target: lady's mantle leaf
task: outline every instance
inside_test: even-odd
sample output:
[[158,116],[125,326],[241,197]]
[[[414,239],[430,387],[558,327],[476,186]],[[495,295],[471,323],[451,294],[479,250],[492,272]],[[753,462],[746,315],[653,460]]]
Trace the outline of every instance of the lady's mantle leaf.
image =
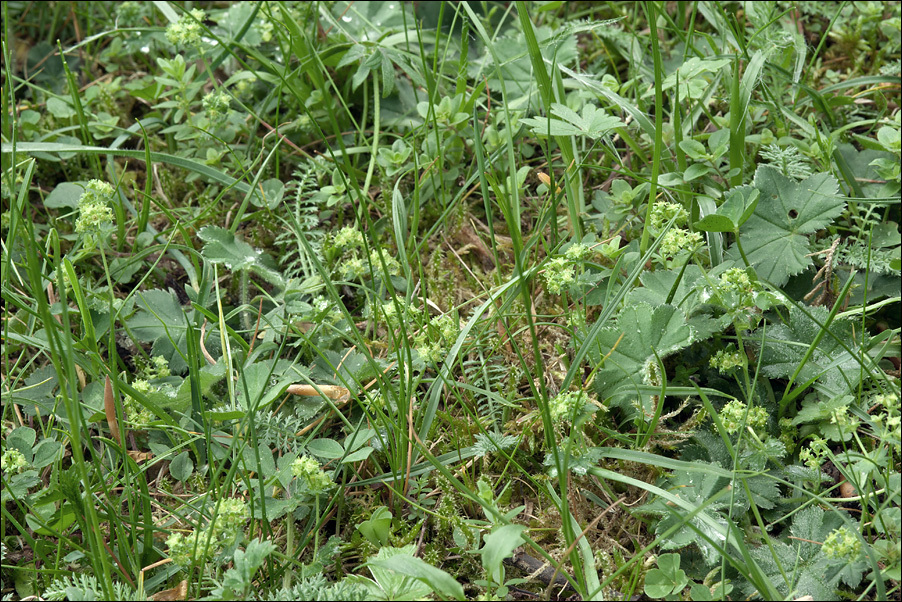
[[265,261],[267,257],[260,251],[251,246],[226,229],[214,226],[207,226],[198,231],[198,236],[206,243],[202,251],[203,256],[213,264],[223,264],[232,271],[251,270],[270,282],[279,286],[284,286],[284,281],[280,273]]
[[623,309],[616,327],[602,330],[595,342],[598,362],[605,356],[603,367],[596,376],[595,383],[597,392],[605,398],[614,397],[614,402],[623,402],[625,397],[636,397],[635,388],[640,385],[656,385],[655,379],[650,377],[652,372],[657,372],[657,360],[655,353],[662,358],[691,344],[694,340],[694,329],[687,324],[684,314],[673,305],[661,305],[655,308],[645,303],[639,303]]
[[[797,377],[797,382],[806,382],[815,378],[814,387],[829,397],[836,397],[855,392],[866,375],[857,357],[867,345],[867,336],[857,329],[855,323],[847,320],[835,320],[829,327],[834,336],[823,336]],[[794,307],[790,311],[788,324],[773,325],[766,330],[767,342],[762,351],[762,373],[771,378],[784,378],[793,374],[796,370],[827,319],[830,311],[822,307],[808,307],[806,313]]]
[[593,139],[603,136],[612,130],[624,125],[620,119],[610,115],[604,110],[588,103],[583,109],[581,116],[567,106],[555,103],[552,107],[552,113],[562,119],[525,118],[520,120],[525,124],[531,126],[536,134],[541,135],[549,134],[553,136],[560,136],[583,135]]
[[[184,310],[173,293],[156,289],[138,293],[135,305],[138,310],[127,322],[134,336],[140,341],[153,342],[152,355],[160,355],[167,359],[174,374],[182,374],[187,368],[187,328],[193,323],[195,310]],[[219,337],[218,328],[207,332],[204,344],[215,357],[219,352]]]
[[753,184],[760,192],[760,199],[754,213],[740,230],[740,239],[747,257],[760,277],[778,286],[785,284],[791,276],[801,272],[812,263],[812,259],[805,256],[811,252],[806,236],[826,227],[843,211],[846,202],[837,196],[838,182],[828,173],[816,174],[799,183],[784,176],[774,168],[766,165],[758,168]]

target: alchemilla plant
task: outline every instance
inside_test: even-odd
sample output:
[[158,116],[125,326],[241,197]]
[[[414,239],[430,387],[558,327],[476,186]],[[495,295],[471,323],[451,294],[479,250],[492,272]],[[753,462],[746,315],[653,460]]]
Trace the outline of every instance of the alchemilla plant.
[[896,599],[902,577],[900,387],[900,63],[902,10],[898,2],[567,3],[260,2],[4,3],[0,280],[2,307],[1,545],[3,599],[625,599],[640,595],[667,600]]

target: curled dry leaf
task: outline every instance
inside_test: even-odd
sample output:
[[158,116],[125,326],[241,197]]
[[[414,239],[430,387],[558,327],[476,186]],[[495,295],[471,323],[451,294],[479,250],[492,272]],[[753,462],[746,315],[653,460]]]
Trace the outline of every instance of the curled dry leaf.
[[324,395],[334,401],[338,401],[345,402],[350,396],[350,391],[344,387],[332,385],[318,385],[315,387],[312,385],[294,384],[287,387],[287,392],[295,395],[306,396],[315,396]]
[[856,490],[854,486],[846,480],[843,480],[840,484],[839,489],[841,497],[846,498],[856,497],[858,495]]
[[187,596],[187,580],[183,580],[179,584],[172,588],[158,592],[151,597],[151,599],[157,602],[164,601],[177,601],[186,600]]
[[110,378],[107,376],[105,381],[104,394],[104,407],[105,413],[110,429],[112,437],[121,444],[120,432],[116,415],[115,400]]
[[132,458],[136,463],[140,463],[152,459],[155,455],[151,452],[143,452],[134,450],[127,451],[128,456]]

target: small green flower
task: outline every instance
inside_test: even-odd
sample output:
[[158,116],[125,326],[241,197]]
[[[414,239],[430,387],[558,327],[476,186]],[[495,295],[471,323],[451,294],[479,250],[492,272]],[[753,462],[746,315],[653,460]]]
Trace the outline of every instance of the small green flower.
[[737,295],[746,302],[746,305],[753,305],[753,295],[758,289],[751,281],[746,271],[739,268],[730,268],[720,275],[719,290],[723,292],[731,292]]
[[335,236],[333,243],[333,247],[338,250],[354,249],[357,248],[362,247],[364,242],[363,235],[356,227],[350,226],[344,226]]
[[586,259],[591,255],[592,249],[587,245],[580,243],[575,243],[568,248],[564,254],[565,258],[572,262],[582,261]]
[[190,15],[182,15],[176,23],[172,23],[167,27],[166,34],[167,40],[175,46],[192,46],[197,48],[201,46],[203,29],[200,23],[206,18],[205,11],[198,9],[191,9]]
[[444,355],[442,347],[439,343],[435,342],[423,342],[415,347],[421,358],[428,364],[435,365],[442,361]]
[[171,374],[168,361],[164,356],[154,356],[151,361],[152,365],[148,368],[147,373],[148,379],[159,378],[164,378],[170,376]]
[[[196,543],[198,543],[198,532],[192,531],[190,536],[186,537],[181,533],[174,533],[167,538],[166,543],[169,550],[169,557],[175,564],[186,567],[191,565],[194,557],[193,554]],[[203,546],[196,546],[199,550]]]
[[689,216],[685,208],[681,205],[677,203],[665,202],[656,202],[653,207],[650,218],[650,225],[652,232],[659,233],[666,224],[676,215],[677,218],[673,226],[677,228],[686,224]]
[[203,97],[202,101],[202,105],[207,117],[211,124],[221,125],[225,122],[230,108],[231,98],[227,93],[220,91],[212,91]]
[[79,217],[76,221],[75,229],[77,233],[86,235],[86,240],[92,242],[95,237],[102,238],[107,227],[113,223],[113,212],[109,204],[116,192],[111,185],[105,182],[96,179],[88,182],[83,193],[78,200]]
[[690,232],[683,229],[675,228],[668,231],[661,243],[660,248],[661,255],[668,257],[672,257],[677,255],[684,251],[693,252],[703,245],[704,241],[702,235],[698,232]]
[[292,474],[304,484],[311,494],[319,494],[329,490],[335,486],[329,474],[322,470],[318,462],[313,458],[309,456],[304,456],[297,459],[292,463],[291,468]]
[[373,250],[370,255],[370,261],[373,267],[373,269],[377,271],[381,269],[380,255],[385,262],[385,264],[388,274],[392,276],[398,276],[401,272],[401,268],[400,264],[394,256],[388,254],[381,250]]
[[768,416],[765,408],[759,406],[755,406],[749,409],[746,416],[746,404],[738,400],[733,400],[724,406],[720,413],[721,419],[725,429],[732,434],[741,428],[744,419],[747,426],[754,428],[760,428],[766,425]]
[[842,526],[829,534],[822,546],[822,551],[828,558],[835,559],[840,559],[850,562],[855,561],[861,555],[862,547],[860,539],[845,526]]
[[0,470],[8,474],[19,474],[29,469],[30,464],[24,455],[19,450],[12,448],[7,448],[0,457]]
[[727,373],[736,368],[743,367],[742,354],[731,345],[727,349],[719,350],[710,360],[710,365],[722,373]]
[[236,498],[227,498],[221,502],[214,527],[214,539],[223,542],[231,541],[243,527],[245,522],[251,516],[246,502]]
[[[154,414],[148,409],[131,396],[126,396],[123,403],[123,411],[128,422],[134,427],[138,429],[142,429],[155,420]],[[146,380],[140,379],[132,382],[132,387],[140,393],[144,394],[152,392],[157,389]]]
[[833,411],[831,417],[831,423],[836,425],[844,432],[850,432],[856,430],[860,424],[860,420],[856,417],[850,414],[847,407],[843,407]]
[[344,262],[340,269],[340,274],[343,279],[350,281],[358,280],[367,274],[367,268],[361,258],[355,257]]
[[558,295],[570,287],[576,280],[574,269],[565,257],[557,257],[550,260],[542,274],[546,284],[546,290],[551,294]]
[[561,393],[551,400],[549,407],[551,418],[555,423],[568,422],[573,414],[585,404],[585,393],[582,391],[567,391]]

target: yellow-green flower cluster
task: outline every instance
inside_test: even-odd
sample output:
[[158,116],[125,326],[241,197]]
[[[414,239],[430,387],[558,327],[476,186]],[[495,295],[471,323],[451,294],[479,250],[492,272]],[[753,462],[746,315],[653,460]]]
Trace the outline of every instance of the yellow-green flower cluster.
[[650,227],[655,234],[659,233],[670,220],[676,216],[674,227],[678,228],[686,224],[689,216],[687,211],[681,204],[669,202],[656,202],[653,207],[650,217]]
[[741,305],[746,307],[754,305],[754,296],[758,289],[756,285],[752,282],[745,270],[738,268],[730,268],[720,275],[718,289],[722,296],[725,293],[731,293],[735,295]]
[[374,270],[379,270],[381,266],[380,257],[384,260],[387,272],[389,275],[394,276],[400,275],[401,271],[401,267],[400,264],[395,257],[380,250],[373,250],[370,254],[370,262]]
[[568,248],[564,253],[564,257],[572,262],[584,261],[590,257],[592,250],[589,246],[581,243],[575,243]]
[[210,123],[218,125],[224,123],[228,115],[230,106],[231,98],[228,94],[222,91],[211,91],[203,97],[202,102],[203,108]]
[[582,391],[567,391],[559,393],[549,404],[549,409],[552,421],[557,423],[569,421],[576,411],[580,409],[585,403],[585,393]]
[[[131,396],[125,396],[123,404],[123,409],[127,420],[134,428],[141,429],[145,427],[155,419],[153,413]],[[132,382],[132,387],[140,393],[145,394],[156,390],[157,389],[146,380],[139,379]]]
[[7,448],[0,457],[0,469],[8,475],[19,474],[30,468],[30,464],[24,455],[19,450],[12,448]]
[[164,378],[171,375],[169,364],[165,357],[161,356],[152,356],[151,363],[146,369],[145,375],[149,379],[160,378]]
[[338,250],[347,250],[362,247],[364,242],[363,235],[356,227],[350,226],[344,226],[335,236],[332,243],[333,247]]
[[698,232],[690,232],[684,229],[674,228],[666,233],[661,243],[660,248],[661,255],[668,257],[673,257],[684,251],[694,252],[702,246],[704,241],[702,235]]
[[742,354],[731,345],[726,349],[719,350],[710,360],[710,366],[716,369],[722,373],[727,373],[734,369],[743,366]]
[[860,420],[856,417],[850,414],[847,407],[843,407],[833,411],[831,415],[831,423],[836,425],[840,430],[842,432],[851,432],[857,430],[860,424]]
[[[246,521],[250,516],[247,504],[240,499],[228,498],[221,502],[215,523],[210,524],[204,529],[192,530],[188,536],[181,533],[174,533],[166,541],[169,552],[169,556],[175,564],[186,567],[191,565],[195,557],[195,550],[201,552],[204,560],[210,559],[226,546],[233,542]],[[206,547],[209,540],[211,545]]]
[[414,344],[420,357],[429,364],[437,364],[446,356],[448,351],[457,338],[459,331],[459,323],[449,312],[431,319],[424,329],[414,338]]
[[201,47],[203,29],[200,23],[206,18],[205,11],[198,9],[191,9],[190,15],[182,15],[177,22],[171,24],[167,27],[166,34],[167,40],[175,46],[186,46]]
[[850,562],[854,561],[860,556],[862,549],[861,540],[845,526],[842,526],[830,533],[822,545],[822,551],[828,558],[835,559],[840,559]]
[[558,295],[568,289],[576,280],[574,268],[569,260],[565,257],[557,257],[549,260],[542,274],[545,281],[547,291],[551,294]]
[[815,436],[809,444],[809,446],[800,450],[799,455],[799,460],[809,468],[816,471],[819,471],[827,452],[826,440]]
[[343,261],[340,271],[341,277],[346,280],[353,281],[361,278],[368,273],[367,267],[361,258],[357,257],[354,257],[344,262]]
[[330,475],[323,471],[318,462],[313,458],[309,456],[304,456],[296,459],[291,466],[292,474],[297,478],[305,485],[307,490],[314,495],[322,493],[335,486]]
[[738,400],[733,400],[725,405],[720,412],[720,416],[725,429],[731,434],[737,431],[741,428],[744,419],[747,426],[757,429],[765,426],[767,421],[767,413],[766,409],[760,406],[756,406],[749,408],[746,417],[746,404]]
[[85,188],[85,192],[79,197],[78,206],[80,215],[76,222],[75,231],[80,234],[86,234],[89,238],[95,235],[101,235],[104,228],[113,222],[113,212],[108,203],[112,198],[115,192],[112,186],[105,182],[96,179],[88,182]]

